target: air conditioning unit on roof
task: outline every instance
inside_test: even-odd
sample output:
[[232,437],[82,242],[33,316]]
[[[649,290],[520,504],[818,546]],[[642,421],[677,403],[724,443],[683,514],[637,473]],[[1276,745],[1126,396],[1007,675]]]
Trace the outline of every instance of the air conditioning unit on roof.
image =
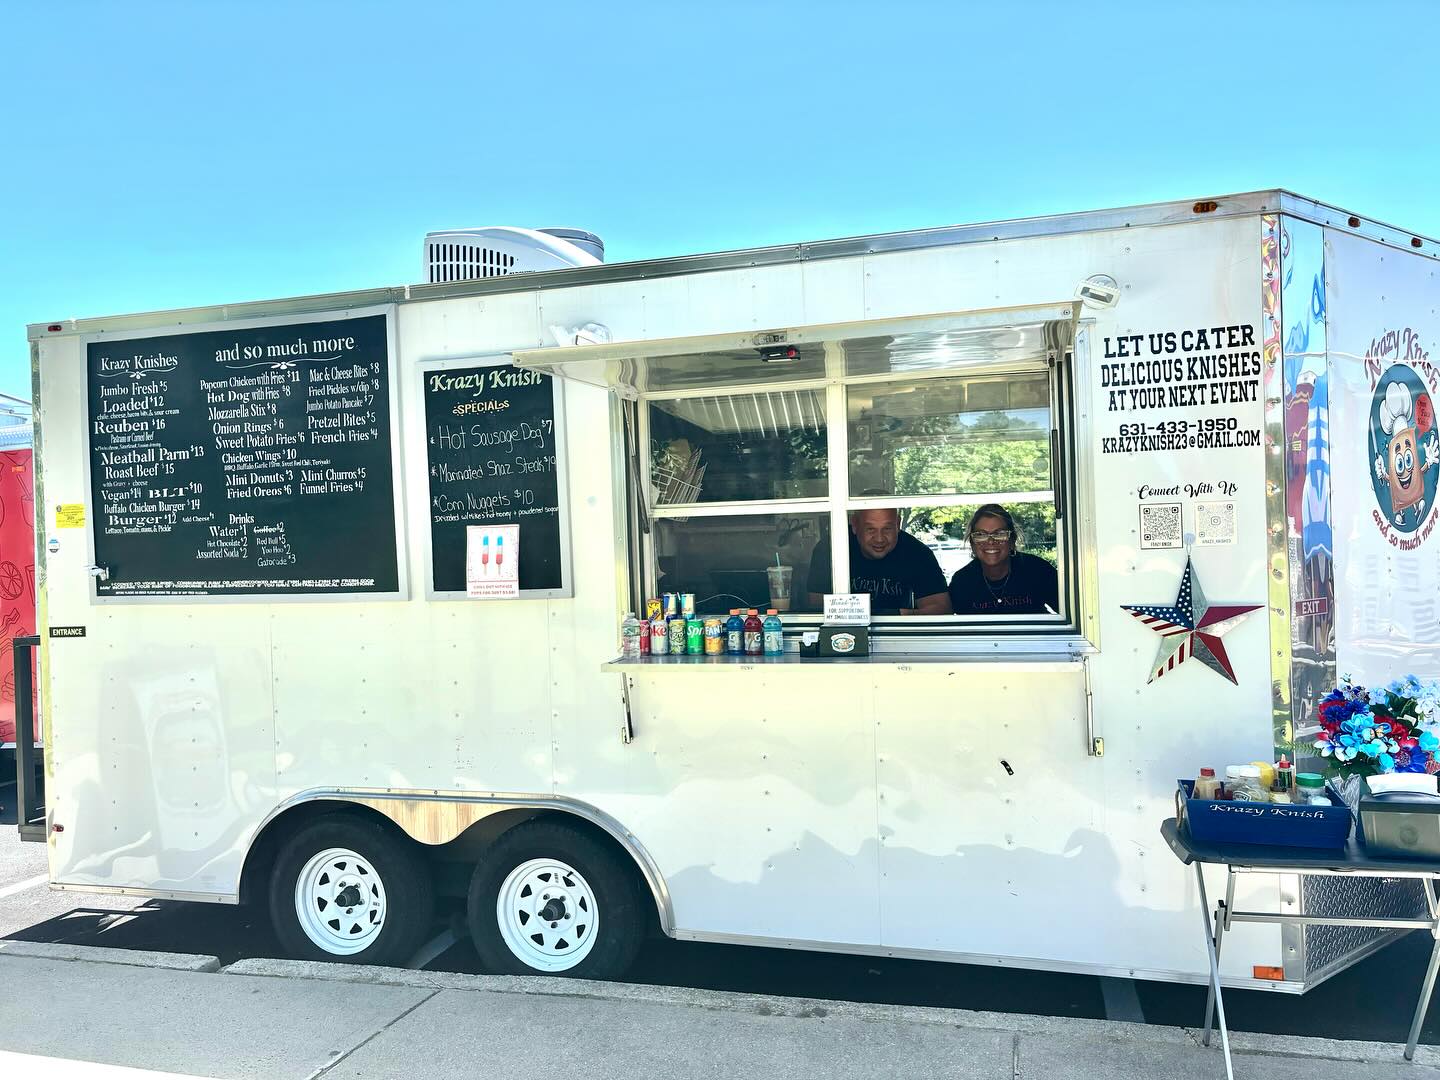
[[582,230],[566,228],[537,229],[498,226],[430,232],[424,239],[425,279],[428,283],[445,283],[490,278],[518,273],[597,265],[603,263],[604,245],[598,236]]

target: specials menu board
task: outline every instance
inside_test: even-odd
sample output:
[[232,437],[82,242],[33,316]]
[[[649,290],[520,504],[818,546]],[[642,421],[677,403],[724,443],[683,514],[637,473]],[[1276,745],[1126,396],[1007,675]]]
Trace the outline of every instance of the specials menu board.
[[392,462],[387,318],[371,316],[97,342],[88,344],[88,426],[95,561],[108,575],[96,582],[97,596],[202,596],[396,593],[399,589]]
[[556,419],[557,392],[550,377],[505,363],[427,371],[423,375],[430,500],[433,592],[465,593],[467,526],[519,525],[519,587],[521,594],[568,595],[568,539],[565,531],[563,462]]

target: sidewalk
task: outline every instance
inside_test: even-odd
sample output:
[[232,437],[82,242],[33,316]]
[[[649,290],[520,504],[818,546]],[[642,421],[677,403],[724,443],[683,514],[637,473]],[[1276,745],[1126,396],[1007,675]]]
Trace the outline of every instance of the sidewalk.
[[[1085,1020],[836,1002],[544,978],[521,979],[250,959],[223,968],[211,957],[0,941],[0,1075],[17,1080],[58,1075],[93,1080],[136,1080],[145,1075],[292,1079],[564,1076],[577,1078],[694,1077],[791,1078],[953,1077],[962,1080],[1063,1080],[1224,1077],[1219,1047],[1201,1048],[1193,1030]],[[1440,1048],[1420,1047],[1415,1065],[1404,1063],[1400,1046],[1238,1034],[1234,1039],[1236,1077],[1275,1080],[1418,1080],[1440,1076]]]

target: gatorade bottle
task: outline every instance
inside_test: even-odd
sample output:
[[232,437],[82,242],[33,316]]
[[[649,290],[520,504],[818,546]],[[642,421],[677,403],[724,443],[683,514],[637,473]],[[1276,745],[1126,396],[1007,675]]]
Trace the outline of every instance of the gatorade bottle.
[[744,655],[744,621],[739,609],[730,609],[729,616],[725,625],[725,651],[727,655],[738,656]]
[[768,609],[762,625],[763,643],[763,653],[767,656],[778,656],[784,653],[783,635],[783,625],[776,609]]
[[743,633],[744,653],[748,656],[757,656],[763,654],[763,625],[756,609],[748,609],[743,625]]

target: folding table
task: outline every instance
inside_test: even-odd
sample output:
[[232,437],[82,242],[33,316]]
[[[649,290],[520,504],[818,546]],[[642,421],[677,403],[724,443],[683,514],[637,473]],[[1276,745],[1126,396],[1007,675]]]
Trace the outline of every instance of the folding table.
[[[1403,1056],[1412,1061],[1440,966],[1440,901],[1437,897],[1440,862],[1370,856],[1353,834],[1344,848],[1324,849],[1242,844],[1213,844],[1196,841],[1173,817],[1162,824],[1162,837],[1182,863],[1195,866],[1210,970],[1203,1043],[1209,1046],[1212,1018],[1218,1017],[1227,1078],[1234,1080],[1219,973],[1219,960],[1224,934],[1234,922],[1361,927],[1429,931],[1434,942]],[[1398,918],[1288,914],[1283,912],[1237,911],[1233,908],[1236,880],[1240,874],[1267,874],[1300,877],[1329,877],[1340,876],[1419,880],[1423,886],[1428,917]],[[1204,863],[1227,867],[1226,898],[1218,904],[1212,920],[1203,873]]]

